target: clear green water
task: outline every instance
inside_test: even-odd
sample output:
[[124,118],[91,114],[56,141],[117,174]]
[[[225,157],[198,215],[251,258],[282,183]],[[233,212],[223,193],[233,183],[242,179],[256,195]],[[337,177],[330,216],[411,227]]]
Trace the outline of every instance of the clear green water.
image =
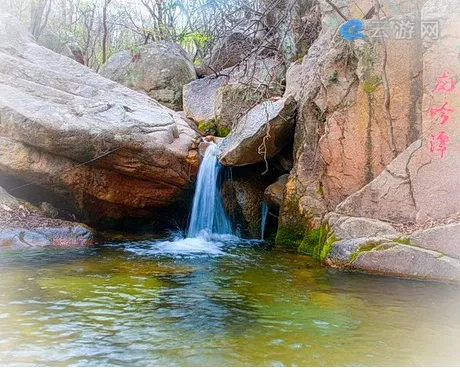
[[224,245],[214,244],[157,244],[153,240],[101,245],[83,249],[0,250],[0,365],[45,365],[49,366],[78,365],[155,365],[202,366],[263,365],[267,366],[344,365],[458,365],[460,361],[460,289],[456,286],[326,271],[308,257],[256,243],[228,242]]

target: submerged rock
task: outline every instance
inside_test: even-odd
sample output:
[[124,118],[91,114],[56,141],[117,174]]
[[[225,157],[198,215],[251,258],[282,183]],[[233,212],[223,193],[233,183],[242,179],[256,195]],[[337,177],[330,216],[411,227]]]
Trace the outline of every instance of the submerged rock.
[[140,47],[134,50],[128,50],[117,53],[111,56],[101,69],[100,74],[105,77],[138,91],[144,91],[151,97],[168,107],[177,110],[182,110],[182,90],[183,86],[196,79],[196,75],[195,68],[191,59],[185,50],[175,43],[166,41],[158,41]]
[[1,14],[0,21],[0,175],[20,179],[51,190],[67,199],[90,220],[145,216],[175,202],[188,190],[197,170],[198,156],[196,149],[198,135],[180,116],[143,94],[136,92],[104,78],[78,63],[35,44],[31,36],[15,17]]
[[295,101],[291,96],[274,101],[269,100],[253,108],[239,120],[234,130],[225,138],[220,147],[221,152],[219,156],[222,164],[229,166],[242,166],[262,162],[275,156],[291,141],[294,132],[296,105]]
[[17,199],[7,193],[4,189],[0,187],[0,246],[27,247],[60,246],[79,246],[92,244],[93,240],[93,235],[91,230],[85,225],[47,217],[45,213],[28,203]]

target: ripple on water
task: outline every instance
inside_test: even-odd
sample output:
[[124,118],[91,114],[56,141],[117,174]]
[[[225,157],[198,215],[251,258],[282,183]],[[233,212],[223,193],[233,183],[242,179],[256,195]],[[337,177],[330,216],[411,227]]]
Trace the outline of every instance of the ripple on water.
[[0,313],[0,360],[5,365],[240,365],[436,365],[443,364],[452,365],[459,361],[460,319],[457,312],[460,307],[459,289],[455,287],[340,273],[330,274],[307,257],[261,246],[261,242],[241,241],[234,237],[184,239],[176,235],[169,240],[100,245],[88,250],[10,252],[6,258],[0,257],[0,271],[2,278]]

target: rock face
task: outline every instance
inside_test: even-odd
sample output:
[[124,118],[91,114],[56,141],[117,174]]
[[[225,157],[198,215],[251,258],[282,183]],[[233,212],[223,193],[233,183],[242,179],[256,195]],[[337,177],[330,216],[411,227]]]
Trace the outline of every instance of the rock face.
[[353,216],[364,216],[398,222],[423,222],[431,219],[438,220],[460,211],[460,197],[457,193],[459,175],[458,170],[460,163],[460,113],[460,86],[455,86],[455,76],[460,70],[456,45],[460,44],[460,37],[455,33],[460,17],[454,1],[444,3],[428,0],[423,7],[423,20],[438,20],[444,23],[440,40],[427,42],[427,48],[423,55],[423,88],[426,92],[423,99],[423,121],[420,139],[415,142],[391,163],[386,170],[369,184],[348,198],[338,207],[338,211]]
[[291,97],[280,99],[276,101],[267,101],[257,106],[252,109],[238,121],[237,125],[232,131],[224,140],[220,146],[220,160],[224,165],[233,166],[242,166],[257,163],[273,157],[280,152],[289,142],[294,130],[296,105],[295,100]]
[[[280,96],[284,90],[283,82],[284,76],[284,68],[281,61],[272,57],[257,57],[248,60],[241,64],[222,70],[217,74],[196,80],[184,86],[183,97],[184,111],[187,117],[198,123],[210,123],[231,129],[238,117],[246,113],[248,109],[261,100],[274,96]],[[238,101],[237,105],[233,101]]]
[[270,181],[270,175],[260,176],[260,174],[265,168],[257,166],[250,168],[236,168],[232,169],[232,180],[225,181],[222,187],[222,194],[226,211],[230,216],[232,223],[236,225],[242,236],[259,239],[261,235],[261,216],[262,204],[264,201],[264,191]]
[[[423,45],[419,36],[410,40],[388,39],[384,45],[369,38],[346,41],[337,30],[337,26],[328,26],[323,23],[323,30],[301,63],[295,63],[287,73],[286,95],[295,96],[299,106],[294,145],[294,167],[291,172],[281,213],[281,228],[292,229],[306,228],[318,226],[324,214],[335,209],[337,205],[378,176],[392,160],[418,139],[422,131],[423,63]],[[337,4],[344,14],[351,17],[357,10],[356,2],[346,0]],[[373,1],[361,1],[358,6],[366,11],[372,8]],[[322,1],[323,19],[327,17],[328,5]],[[396,21],[404,20],[405,15],[391,13]],[[364,27],[370,28],[372,21],[364,21]],[[420,15],[416,13],[410,16],[420,19]],[[357,213],[349,216],[366,217]]]
[[188,188],[197,170],[197,153],[194,147],[197,135],[180,116],[151,99],[147,95],[138,93],[100,76],[78,63],[35,44],[29,34],[15,18],[7,15],[0,15],[0,173],[48,188],[72,201],[90,219],[145,215],[148,211],[167,206],[177,200]]
[[326,216],[325,220],[328,224],[336,239],[344,240],[356,238],[369,238],[385,236],[391,238],[396,238],[402,235],[390,224],[377,220],[366,218],[351,217],[345,216],[335,213],[330,213]]
[[452,224],[450,225],[441,226],[419,231],[412,233],[409,239],[411,244],[423,248],[439,252],[453,258],[460,259],[460,224]]
[[[405,40],[398,39],[396,32],[385,42],[373,42],[369,38],[347,41],[336,31],[339,24],[328,24],[328,15],[336,13],[322,0],[323,30],[303,61],[294,63],[287,73],[286,95],[295,97],[299,105],[294,146],[294,167],[287,182],[282,205],[277,241],[301,246],[321,228],[312,248],[331,267],[347,268],[373,273],[447,281],[459,281],[458,244],[458,217],[452,216],[460,212],[460,198],[457,194],[458,172],[460,165],[460,116],[456,113],[460,108],[460,90],[458,85],[460,37],[455,29],[460,21],[458,6],[455,1],[426,0],[419,3],[421,12],[414,8],[404,10],[405,2],[397,2],[395,8],[385,10],[395,23],[407,19],[420,23],[439,22],[440,37],[420,36]],[[336,3],[343,13],[351,17],[356,11],[371,9],[373,2],[363,0],[358,2],[344,1]],[[335,211],[326,217],[321,226],[322,217],[329,211]],[[371,26],[364,20],[364,32]],[[431,223],[432,229],[423,225]]]
[[2,188],[0,188],[0,246],[27,247],[58,246],[79,246],[92,244],[93,240],[93,234],[89,228],[81,224],[49,218],[37,208],[23,201],[20,201],[10,195]]
[[265,189],[264,194],[264,198],[269,207],[278,211],[282,202],[284,191],[288,177],[288,173],[278,178],[276,182],[270,185]]
[[111,56],[101,69],[100,74],[105,77],[138,91],[144,91],[151,97],[168,107],[177,110],[182,110],[182,90],[183,86],[196,79],[196,74],[194,65],[187,52],[178,45],[174,43],[165,41],[160,41],[142,46],[135,50],[120,52]]

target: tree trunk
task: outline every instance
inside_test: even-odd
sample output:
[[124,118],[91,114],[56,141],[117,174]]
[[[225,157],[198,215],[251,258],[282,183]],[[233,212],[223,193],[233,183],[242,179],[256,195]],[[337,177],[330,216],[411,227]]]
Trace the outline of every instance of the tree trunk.
[[110,5],[111,0],[105,0],[105,1],[103,9],[103,29],[102,50],[102,64],[106,63],[107,57],[107,42],[108,38],[107,17],[107,10],[109,3]]
[[31,13],[30,24],[29,29],[33,36],[38,39],[42,30],[42,23],[45,10],[47,2],[47,0],[32,0],[30,9]]

